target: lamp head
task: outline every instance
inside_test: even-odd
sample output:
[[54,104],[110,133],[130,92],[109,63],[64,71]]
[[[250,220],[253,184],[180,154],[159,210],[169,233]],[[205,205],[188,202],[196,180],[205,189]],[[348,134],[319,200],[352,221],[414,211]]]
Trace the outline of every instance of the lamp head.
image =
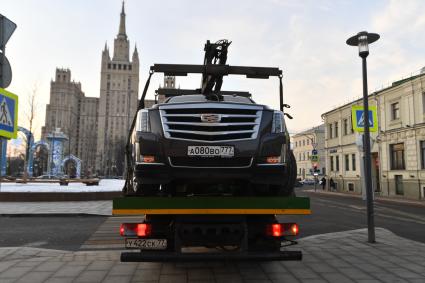
[[359,50],[359,56],[363,58],[367,57],[369,54],[369,47],[368,45],[378,40],[380,37],[378,34],[374,33],[368,33],[367,31],[363,31],[358,33],[358,34],[351,37],[346,41],[347,44],[351,46],[358,46]]

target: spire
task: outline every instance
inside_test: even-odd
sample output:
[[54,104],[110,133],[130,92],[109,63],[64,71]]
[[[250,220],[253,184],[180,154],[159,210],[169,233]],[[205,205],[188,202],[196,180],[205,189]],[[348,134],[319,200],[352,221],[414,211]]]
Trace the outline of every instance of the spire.
[[121,37],[127,38],[125,24],[125,15],[124,4],[124,0],[122,3],[122,10],[120,16],[120,21],[118,37],[123,36]]

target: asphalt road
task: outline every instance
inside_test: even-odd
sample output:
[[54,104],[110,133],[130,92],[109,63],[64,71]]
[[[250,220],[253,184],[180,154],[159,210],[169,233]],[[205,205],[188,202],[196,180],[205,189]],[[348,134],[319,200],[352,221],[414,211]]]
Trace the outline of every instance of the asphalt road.
[[[302,216],[290,217],[290,221],[294,220],[300,224],[301,237],[319,234],[357,229],[362,228],[367,228],[366,202],[358,197],[346,195],[342,196],[330,194],[316,193],[312,191],[313,187],[308,186],[301,189],[297,189],[297,196],[306,196],[310,197],[312,214],[308,216]],[[374,205],[375,217],[375,226],[385,228],[402,237],[425,243],[425,205],[420,205],[390,202],[383,200],[376,200]]]
[[[65,250],[78,250],[88,239],[102,239],[103,243],[116,241],[118,228],[111,224],[113,219],[103,216],[26,216],[0,216],[0,247],[26,246]],[[309,196],[311,200],[312,215],[304,216],[281,216],[280,220],[288,222],[296,222],[300,224],[300,237],[326,233],[351,230],[367,227],[365,202],[358,197],[313,193],[310,186],[298,190],[297,196]],[[400,236],[425,243],[425,206],[409,204],[393,203],[377,200],[375,204],[375,226],[385,228]]]

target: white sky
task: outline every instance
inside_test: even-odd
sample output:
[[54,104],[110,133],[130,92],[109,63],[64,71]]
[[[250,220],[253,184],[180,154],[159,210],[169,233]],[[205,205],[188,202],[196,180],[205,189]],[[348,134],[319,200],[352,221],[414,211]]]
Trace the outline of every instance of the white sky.
[[[288,112],[295,118],[287,123],[292,133],[321,124],[321,114],[361,96],[361,62],[356,49],[345,44],[347,38],[363,30],[379,33],[382,38],[370,47],[371,53],[368,58],[369,90],[373,91],[394,81],[410,75],[425,66],[423,33],[425,29],[425,1],[379,1],[273,0],[257,1],[253,0],[177,1],[144,1],[128,0],[126,4],[127,20],[126,25],[132,52],[137,42],[141,64],[139,94],[143,88],[150,64],[159,63],[178,63],[201,64],[203,59],[203,45],[208,38],[213,41],[224,38],[234,41],[230,47],[228,63],[233,65],[276,66],[284,69],[284,88],[285,102],[293,106]],[[13,80],[8,89],[20,96],[20,125],[25,125],[24,112],[26,108],[26,98],[36,85],[38,95],[38,113],[35,127],[37,136],[44,122],[45,106],[49,99],[50,83],[56,67],[70,68],[74,81],[80,81],[86,96],[99,96],[101,52],[106,41],[111,50],[118,30],[121,1],[117,0],[31,0],[0,0],[0,13],[17,23],[18,27],[7,45],[6,54],[12,66]],[[278,82],[276,78],[266,81],[226,78],[222,89],[252,91],[257,102],[278,108]],[[199,86],[199,77],[186,78],[177,78],[177,84],[184,88],[194,88]],[[163,78],[158,74],[150,89],[151,94]]]

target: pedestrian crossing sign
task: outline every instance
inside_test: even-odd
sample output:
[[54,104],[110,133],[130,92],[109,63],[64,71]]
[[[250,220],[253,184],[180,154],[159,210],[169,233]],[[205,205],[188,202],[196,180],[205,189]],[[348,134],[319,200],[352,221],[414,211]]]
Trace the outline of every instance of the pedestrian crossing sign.
[[[352,122],[353,130],[357,132],[364,132],[365,124],[365,115],[364,107],[362,106],[352,106]],[[377,111],[377,110],[376,106],[369,106],[369,124],[369,128],[370,132],[377,132],[378,128]]]
[[18,126],[17,124],[18,116],[18,96],[1,88],[0,89],[0,137],[11,138],[17,138],[17,130]]

